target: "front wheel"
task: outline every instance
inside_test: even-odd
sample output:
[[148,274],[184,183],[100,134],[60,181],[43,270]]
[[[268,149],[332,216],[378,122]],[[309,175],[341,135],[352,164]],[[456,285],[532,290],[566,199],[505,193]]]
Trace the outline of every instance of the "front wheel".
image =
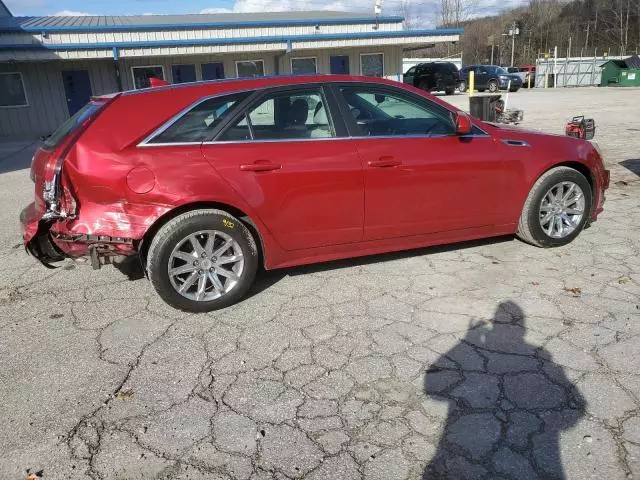
[[568,167],[556,167],[543,174],[536,182],[530,192],[523,208],[518,227],[517,234],[524,241],[539,247],[553,247],[565,245],[574,240],[582,230],[589,219],[592,205],[592,191],[589,182],[580,172]]
[[497,92],[499,90],[499,86],[497,82],[494,80],[490,80],[487,85],[490,92],[493,93]]
[[242,298],[247,292],[254,280],[258,264],[258,253],[256,243],[251,233],[243,223],[226,212],[213,209],[204,209],[187,212],[174,218],[161,227],[152,240],[147,256],[147,270],[150,281],[162,299],[171,306],[188,312],[205,312],[229,306]]
[[461,81],[459,85],[458,90],[461,92],[465,92],[467,90],[467,86],[465,81]]
[[453,88],[446,88],[445,90],[445,94],[448,95],[453,95],[455,91],[455,89]]

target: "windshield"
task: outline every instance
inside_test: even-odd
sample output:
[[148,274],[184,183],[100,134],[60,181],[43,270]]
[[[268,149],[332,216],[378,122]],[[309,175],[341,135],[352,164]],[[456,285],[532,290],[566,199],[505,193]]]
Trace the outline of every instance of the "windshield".
[[43,141],[43,147],[49,149],[54,148],[58,145],[69,135],[90,118],[104,105],[101,103],[90,102],[82,108],[64,123],[53,133]]
[[496,73],[501,75],[508,74],[507,70],[501,67],[496,67]]

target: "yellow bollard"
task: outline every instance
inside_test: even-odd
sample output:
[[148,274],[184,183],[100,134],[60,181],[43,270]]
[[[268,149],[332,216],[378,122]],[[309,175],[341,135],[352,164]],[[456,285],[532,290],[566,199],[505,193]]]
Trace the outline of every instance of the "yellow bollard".
[[469,95],[470,97],[473,96],[474,92],[474,72],[475,71],[471,70],[469,72],[469,86],[468,84],[469,91]]
[[548,73],[545,73],[544,86],[545,89],[548,88]]

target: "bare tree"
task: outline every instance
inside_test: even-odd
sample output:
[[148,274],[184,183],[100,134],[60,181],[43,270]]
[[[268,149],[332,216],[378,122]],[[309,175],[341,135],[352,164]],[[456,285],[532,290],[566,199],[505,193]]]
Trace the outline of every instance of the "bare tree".
[[410,0],[400,0],[399,8],[401,16],[404,18],[403,25],[405,29],[414,29],[422,23],[416,7],[414,2]]
[[478,4],[478,0],[440,0],[440,22],[442,26],[449,27],[459,27],[462,23],[470,18],[474,14],[477,9]]

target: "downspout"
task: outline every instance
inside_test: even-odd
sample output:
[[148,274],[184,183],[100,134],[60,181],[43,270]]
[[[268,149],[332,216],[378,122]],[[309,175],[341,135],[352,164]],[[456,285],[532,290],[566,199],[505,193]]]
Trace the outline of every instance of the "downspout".
[[274,71],[275,75],[280,75],[280,73],[279,62],[281,58],[291,53],[292,51],[292,42],[291,40],[287,40],[285,52],[281,54],[274,57]]
[[119,52],[117,47],[113,47],[112,54],[113,52],[114,68],[114,72],[115,72],[117,88],[119,92],[122,92],[123,90],[121,75],[119,63]]

